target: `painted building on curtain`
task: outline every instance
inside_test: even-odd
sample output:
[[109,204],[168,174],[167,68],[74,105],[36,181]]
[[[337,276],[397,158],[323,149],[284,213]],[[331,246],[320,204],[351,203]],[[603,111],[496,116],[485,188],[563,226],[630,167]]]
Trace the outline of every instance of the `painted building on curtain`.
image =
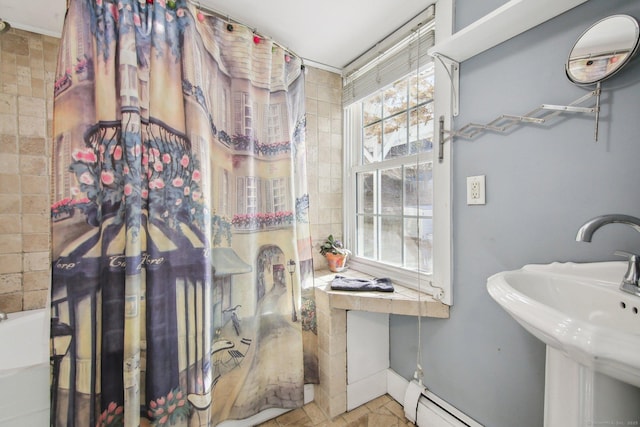
[[[93,82],[93,62],[90,58],[93,54],[93,48],[91,34],[84,34],[86,27],[71,21],[66,24],[75,27],[74,31],[83,35],[78,38],[78,43],[68,46],[61,46],[60,56],[63,62],[76,65],[55,76],[54,95],[56,102],[63,106],[71,105],[75,100],[68,90],[73,85],[87,102],[87,107],[78,114],[70,108],[60,108],[58,114],[53,120],[73,124],[63,134],[58,135],[54,145],[53,159],[61,164],[71,157],[74,151],[84,148],[84,134],[86,130],[86,123],[95,122],[96,118],[94,89]],[[80,215],[69,217],[74,214],[74,209],[62,209],[53,215],[53,222],[60,222],[65,232],[51,236],[59,241],[53,242],[53,249],[62,248],[79,236],[88,231],[90,227]],[[56,193],[52,196],[54,201],[64,204],[73,200],[76,195],[77,182],[74,175],[65,170],[57,170],[53,178]],[[84,11],[87,5],[83,2],[75,2],[70,6]],[[59,253],[52,253],[52,259],[57,259]]]
[[[210,140],[200,142],[210,144],[211,174],[205,181],[212,183],[210,188],[212,205],[212,252],[228,246],[234,253],[225,259],[237,267],[220,266],[227,274],[215,274],[220,301],[214,311],[214,316],[219,315],[223,324],[228,320],[220,311],[241,304],[238,317],[249,317],[253,315],[261,298],[276,286],[286,287],[291,293],[291,278],[287,266],[299,247],[308,247],[309,234],[298,235],[297,241],[292,240],[290,230],[296,223],[296,210],[306,215],[305,197],[296,197],[290,179],[305,180],[304,176],[292,174],[291,161],[295,123],[289,123],[286,87],[301,74],[300,60],[288,61],[285,54],[273,55],[281,61],[272,61],[272,50],[283,50],[267,39],[253,44],[254,61],[249,62],[241,49],[234,49],[234,43],[247,43],[246,39],[238,42],[239,33],[226,30],[223,21],[218,20],[214,26],[197,26],[203,44],[193,44],[194,56],[204,56],[210,64],[204,65],[198,61],[185,61],[184,67],[186,100],[187,119],[203,114],[210,124]],[[307,278],[306,282],[310,287],[312,268],[311,252],[307,249],[296,260],[295,280]],[[294,149],[295,155],[301,162],[306,153]],[[294,185],[299,188],[306,188],[306,182],[300,181]],[[207,133],[199,129],[191,139],[194,144],[195,135]],[[295,293],[294,297],[297,305],[302,297]],[[277,81],[285,76],[292,81]],[[188,134],[192,130],[188,124]]]

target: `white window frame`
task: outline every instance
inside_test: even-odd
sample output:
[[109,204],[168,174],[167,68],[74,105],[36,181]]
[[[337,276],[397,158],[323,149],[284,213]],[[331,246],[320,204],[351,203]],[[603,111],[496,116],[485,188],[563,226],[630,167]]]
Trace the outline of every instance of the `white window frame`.
[[247,214],[256,214],[260,212],[259,205],[259,178],[252,176],[247,176],[245,182],[246,199],[246,203],[245,210]]
[[253,136],[254,114],[254,107],[252,104],[250,96],[248,92],[237,92],[235,95],[234,111],[235,117],[234,121],[235,133],[246,136]]
[[261,178],[254,176],[244,176],[236,178],[236,213],[241,214],[256,214],[260,212],[261,192]]
[[218,108],[219,119],[221,123],[220,129],[230,133],[229,128],[229,119],[228,115],[229,95],[229,90],[226,88],[222,88],[219,90],[221,103],[220,101],[217,106]]
[[225,215],[229,215],[229,190],[230,174],[227,169],[222,168],[220,171],[219,199],[219,209],[220,214]]
[[[350,268],[378,277],[389,277],[398,284],[430,294],[436,299],[448,305],[453,305],[452,272],[452,239],[451,144],[446,144],[443,148],[444,160],[438,160],[438,147],[435,142],[439,131],[439,117],[443,116],[445,129],[450,129],[452,121],[452,86],[447,65],[436,59],[433,64],[435,69],[434,114],[433,185],[433,274],[428,274],[401,268],[355,256],[350,261]],[[353,109],[345,109],[344,120],[344,133],[345,145],[343,166],[344,188],[343,198],[344,214],[344,241],[348,247],[356,248],[356,183],[355,174],[352,167],[360,154],[357,147],[349,141],[358,141],[361,130],[361,115]],[[453,29],[453,0],[436,0],[435,35],[437,41],[451,36]]]
[[287,180],[284,178],[275,178],[271,180],[271,193],[269,196],[272,203],[272,208],[271,212],[282,212],[287,210],[287,201],[288,191]]
[[265,118],[264,122],[266,138],[268,143],[274,143],[283,141],[282,120],[282,104],[269,104],[265,106],[264,114],[265,112]]

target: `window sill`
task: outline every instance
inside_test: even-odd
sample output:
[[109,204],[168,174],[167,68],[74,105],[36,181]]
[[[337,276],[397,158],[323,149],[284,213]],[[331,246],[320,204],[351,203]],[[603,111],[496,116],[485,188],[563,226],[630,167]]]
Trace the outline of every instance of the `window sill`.
[[[431,295],[411,289],[394,282],[394,292],[333,291],[330,284],[336,274],[326,270],[316,270],[314,286],[321,294],[320,298],[327,298],[328,307],[332,309],[353,310],[393,314],[441,318],[449,318],[449,306],[434,299]],[[349,269],[339,274],[347,277],[362,278],[371,278],[373,277],[364,273]]]

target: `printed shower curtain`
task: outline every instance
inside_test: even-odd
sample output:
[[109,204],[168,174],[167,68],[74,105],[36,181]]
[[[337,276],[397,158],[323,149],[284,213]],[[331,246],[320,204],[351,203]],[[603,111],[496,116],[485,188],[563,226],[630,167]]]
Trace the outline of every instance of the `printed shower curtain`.
[[305,164],[304,74],[301,60],[269,40],[254,35],[251,30],[202,13],[184,0],[69,0],[54,92],[54,176],[52,280],[52,426],[211,426],[228,419],[243,419],[267,408],[293,408],[303,405],[303,383],[317,381],[317,359],[313,348],[316,337]]

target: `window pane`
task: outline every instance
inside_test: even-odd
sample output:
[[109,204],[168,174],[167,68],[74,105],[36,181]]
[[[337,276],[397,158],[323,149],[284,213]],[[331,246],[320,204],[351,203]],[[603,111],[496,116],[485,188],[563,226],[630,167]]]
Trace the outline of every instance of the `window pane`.
[[[387,265],[430,274],[432,270],[433,201],[432,162],[428,153],[433,151],[434,123],[433,86],[434,82],[433,65],[426,65],[419,74],[413,73],[363,100],[359,107],[363,118],[359,140],[360,164],[364,167],[354,174],[356,194],[355,213],[355,224],[353,235],[356,256],[378,261]],[[427,152],[427,156],[415,156]]]
[[430,162],[405,167],[405,177],[404,181],[405,195],[404,211],[405,219],[405,267],[412,269],[419,269],[427,274],[432,272],[432,257],[433,223],[432,219],[433,207],[433,192],[432,171]]
[[273,204],[273,211],[278,212],[285,211],[286,209],[287,194],[286,191],[286,183],[284,178],[272,179]]
[[383,217],[381,220],[381,234],[380,239],[381,245],[380,252],[380,260],[387,263],[400,266],[402,265],[403,249],[403,244],[404,240],[403,233],[403,223],[401,217]]
[[356,174],[357,196],[357,204],[356,209],[357,213],[366,213],[371,214],[375,213],[375,203],[377,191],[376,187],[375,174],[374,172],[363,172]]
[[405,166],[404,189],[404,215],[413,217],[422,216],[432,217],[433,191],[433,185],[431,165],[428,163],[423,163],[418,165]]
[[376,258],[376,250],[375,242],[377,241],[376,236],[376,221],[374,216],[370,215],[358,215],[357,220],[356,232],[357,240],[357,247],[356,252],[357,256],[360,256],[372,259]]
[[426,218],[420,219],[420,230],[418,230],[418,219],[414,218],[406,218],[405,223],[405,267],[414,270],[418,269],[425,273],[432,273],[432,253],[433,233],[432,218]]
[[380,202],[381,208],[380,213],[384,215],[402,215],[402,208],[403,204],[402,199],[402,169],[399,167],[397,168],[386,169],[381,171],[381,183]]
[[410,111],[409,122],[409,140],[411,147],[411,153],[414,154],[417,152],[426,152],[432,150],[433,133],[434,129],[433,110],[433,103],[424,105]]
[[362,110],[363,112],[363,124],[367,125],[377,121],[381,120],[382,116],[382,96],[380,93],[376,93],[376,94],[364,100],[362,104],[363,106]]
[[384,101],[383,116],[386,117],[407,110],[408,93],[407,89],[408,79],[405,78],[398,81],[384,91]]
[[362,154],[363,156],[362,163],[367,164],[377,162],[381,160],[382,134],[382,128],[381,123],[378,123],[364,128]]
[[433,64],[431,64],[426,68],[417,76],[414,74],[410,77],[409,86],[409,90],[410,94],[409,99],[409,106],[412,107],[423,103],[429,100],[433,99],[434,91],[434,83]]
[[257,177],[247,177],[246,184],[246,198],[247,196],[246,205],[246,213],[250,214],[254,214],[258,212],[258,205],[257,200],[258,196],[257,181]]
[[407,139],[407,114],[405,111],[404,113],[396,115],[384,120],[383,125],[384,132],[383,137],[383,145],[384,149],[383,158],[385,160],[392,158],[405,156],[408,154]]

